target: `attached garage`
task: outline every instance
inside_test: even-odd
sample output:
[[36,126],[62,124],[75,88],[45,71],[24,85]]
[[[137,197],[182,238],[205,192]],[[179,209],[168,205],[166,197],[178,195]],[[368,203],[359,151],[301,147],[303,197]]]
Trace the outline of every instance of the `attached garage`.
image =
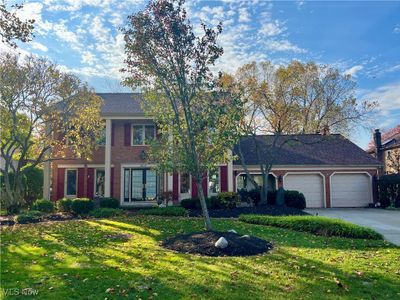
[[372,202],[372,192],[371,179],[369,175],[364,173],[336,173],[331,176],[331,207],[365,207]]
[[324,207],[324,184],[323,177],[319,174],[287,174],[284,178],[283,185],[285,190],[296,190],[304,194],[306,201],[306,207],[311,208],[317,208]]

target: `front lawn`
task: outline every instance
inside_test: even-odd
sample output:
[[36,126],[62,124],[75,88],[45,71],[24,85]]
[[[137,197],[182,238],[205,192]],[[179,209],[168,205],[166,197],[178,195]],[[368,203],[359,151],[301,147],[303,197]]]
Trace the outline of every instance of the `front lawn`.
[[[336,299],[340,297],[350,299],[398,299],[400,295],[400,249],[383,241],[323,237],[283,229],[243,223],[237,220],[213,219],[214,229],[225,231],[233,228],[239,233],[252,235],[274,242],[274,250],[264,255],[252,257],[204,257],[172,252],[161,247],[159,242],[178,233],[187,233],[201,230],[203,223],[201,219],[173,217],[137,216],[121,216],[110,219],[70,221],[24,225],[3,228],[1,232],[1,286],[3,292],[13,292],[17,289],[32,288],[38,292],[37,299],[116,299],[126,295],[128,299],[322,299]],[[8,299],[21,299],[21,296],[4,296]]]

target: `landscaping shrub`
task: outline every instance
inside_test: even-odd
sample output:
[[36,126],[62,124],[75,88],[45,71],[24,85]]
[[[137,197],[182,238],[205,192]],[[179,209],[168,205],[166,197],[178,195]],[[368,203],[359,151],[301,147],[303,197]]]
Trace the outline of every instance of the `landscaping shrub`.
[[118,208],[98,208],[89,212],[89,215],[96,218],[105,218],[109,217],[116,216],[123,214],[123,210]]
[[105,198],[100,198],[99,202],[99,206],[102,208],[119,208],[120,204],[119,200],[113,198],[103,197]]
[[32,210],[27,212],[16,216],[15,221],[20,224],[35,223],[40,222],[41,220],[42,213],[39,211]]
[[374,239],[376,240],[383,239],[382,235],[371,229],[337,219],[333,219],[325,217],[311,216],[279,216],[241,215],[238,220],[248,223],[279,227],[293,230],[307,232],[323,236],[334,236],[350,238]]
[[93,208],[94,206],[93,201],[87,198],[76,198],[72,200],[71,210],[74,214],[81,215],[88,214]]
[[54,204],[52,201],[44,199],[39,199],[35,201],[32,206],[32,210],[46,213],[50,213],[54,211]]
[[171,207],[165,207],[161,208],[161,207],[156,208],[144,209],[139,211],[138,214],[144,215],[148,215],[167,216],[185,216],[187,215],[186,210],[182,207],[175,207],[169,206]]
[[284,196],[285,200],[285,205],[289,207],[292,207],[297,208],[302,210],[305,209],[306,205],[306,201],[304,195],[301,193],[297,191],[295,191],[285,190]]
[[57,201],[57,207],[59,211],[64,212],[71,212],[72,210],[72,204],[73,200],[69,198],[64,198]]
[[[188,209],[196,209],[199,204],[200,206],[199,199],[193,198],[187,198],[189,199],[185,199],[181,200],[180,204],[183,208]],[[197,203],[198,201],[198,205]]]
[[379,178],[378,183],[378,193],[379,201],[382,207],[400,207],[400,174],[393,174],[391,175],[385,175]]
[[43,169],[41,169],[36,167],[31,169],[25,174],[24,185],[24,199],[28,205],[31,205],[34,200],[39,199],[44,196],[43,195]]
[[218,198],[219,206],[222,208],[235,208],[236,206],[240,201],[239,195],[237,193],[233,192],[221,192],[223,193],[219,193],[217,197]]

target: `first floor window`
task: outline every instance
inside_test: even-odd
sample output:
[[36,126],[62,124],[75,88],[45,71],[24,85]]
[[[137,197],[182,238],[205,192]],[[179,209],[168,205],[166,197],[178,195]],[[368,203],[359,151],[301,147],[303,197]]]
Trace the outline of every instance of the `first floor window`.
[[211,194],[216,194],[220,192],[219,175],[219,171],[217,170],[213,172],[210,172],[209,175],[209,190]]
[[182,194],[186,194],[190,192],[190,175],[187,173],[181,173],[180,178],[180,193]]
[[67,170],[66,173],[66,195],[69,196],[76,196],[77,192],[76,193],[77,177],[77,170]]
[[[243,189],[249,191],[253,190],[256,188],[255,187],[250,179],[248,179],[246,174],[242,174],[237,177],[237,190],[239,191]],[[268,178],[268,190],[276,190],[275,177],[269,173]],[[261,187],[263,183],[262,175],[260,174],[253,174],[252,177],[259,187]]]
[[104,195],[104,187],[105,177],[105,173],[104,169],[96,169],[95,186],[95,195],[98,197],[103,197]]

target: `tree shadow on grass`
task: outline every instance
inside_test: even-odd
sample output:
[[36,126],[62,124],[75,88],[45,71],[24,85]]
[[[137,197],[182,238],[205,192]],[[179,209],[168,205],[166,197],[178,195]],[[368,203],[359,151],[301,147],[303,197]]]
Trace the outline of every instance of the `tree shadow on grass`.
[[[248,225],[244,226],[235,223],[215,222],[215,228],[222,229],[234,226],[243,233],[251,229],[262,238],[268,238],[274,242],[274,237],[279,241],[277,249],[266,255],[242,258],[213,258],[174,253],[158,246],[161,240],[182,231],[200,231],[203,222],[184,219],[142,218],[128,220],[119,218],[110,220],[91,220],[69,225],[62,225],[56,228],[46,227],[32,233],[25,230],[17,236],[21,242],[14,240],[9,235],[2,254],[7,270],[15,266],[17,273],[3,281],[3,286],[15,286],[16,279],[22,284],[30,284],[46,277],[43,283],[37,285],[40,290],[41,299],[53,299],[56,292],[59,299],[76,298],[118,298],[124,296],[123,289],[131,297],[149,298],[156,292],[160,299],[198,298],[211,299],[223,299],[314,298],[351,298],[396,298],[395,287],[400,284],[394,274],[378,272],[375,266],[368,269],[367,261],[359,265],[364,271],[362,278],[344,266],[324,262],[321,258],[311,259],[303,252],[291,254],[290,249],[297,248],[311,252],[318,251],[321,246],[305,247],[305,242],[290,242],[291,236],[285,233],[279,236],[278,232],[265,232]],[[116,233],[130,233],[133,239],[117,241],[101,237]],[[60,260],[53,260],[58,252],[65,253],[65,257]],[[33,259],[36,267],[40,267],[36,273],[31,269]],[[352,249],[344,246],[343,255]],[[109,288],[115,288],[113,293],[104,293]],[[344,286],[340,288],[334,278]],[[19,246],[23,251],[16,251]],[[364,251],[375,251],[371,248]],[[36,252],[30,248],[26,244],[31,246]],[[55,289],[49,290],[52,285]]]

